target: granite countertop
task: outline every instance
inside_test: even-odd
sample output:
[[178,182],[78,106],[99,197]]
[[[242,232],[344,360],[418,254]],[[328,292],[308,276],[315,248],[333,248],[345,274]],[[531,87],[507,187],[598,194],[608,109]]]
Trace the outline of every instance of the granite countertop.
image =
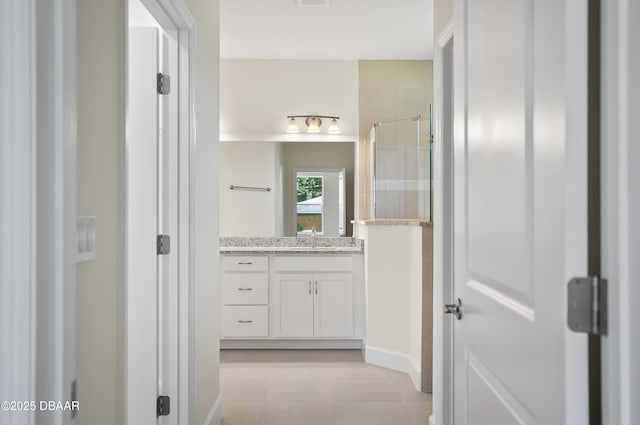
[[371,225],[379,225],[406,226],[432,226],[432,222],[428,219],[368,219],[364,220],[353,220],[352,224]]
[[364,241],[359,239],[347,237],[315,237],[315,246],[313,246],[313,237],[220,237],[220,253],[225,254],[241,253],[246,254],[301,254],[314,254],[321,253],[325,254],[354,253],[364,253]]

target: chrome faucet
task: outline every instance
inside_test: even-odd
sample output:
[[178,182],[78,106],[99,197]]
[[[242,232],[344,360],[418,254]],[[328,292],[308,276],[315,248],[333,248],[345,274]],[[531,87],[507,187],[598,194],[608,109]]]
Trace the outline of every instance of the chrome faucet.
[[312,233],[311,231],[312,237],[312,248],[316,248],[316,238],[317,234],[315,228],[316,227],[312,227]]

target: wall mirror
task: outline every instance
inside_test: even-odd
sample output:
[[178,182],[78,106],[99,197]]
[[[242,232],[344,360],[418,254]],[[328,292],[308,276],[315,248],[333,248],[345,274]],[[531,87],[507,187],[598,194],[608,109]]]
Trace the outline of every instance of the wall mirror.
[[[220,236],[253,237],[294,236],[311,234],[314,227],[317,234],[324,237],[352,235],[354,212],[354,196],[355,142],[225,142],[220,144]],[[268,188],[269,191],[230,190],[231,185]],[[318,187],[301,188],[298,193],[298,178],[308,186],[314,182]]]

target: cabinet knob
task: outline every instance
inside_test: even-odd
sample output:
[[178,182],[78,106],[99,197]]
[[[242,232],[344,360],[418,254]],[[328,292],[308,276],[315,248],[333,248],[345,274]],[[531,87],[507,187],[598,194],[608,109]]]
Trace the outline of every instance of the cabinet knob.
[[247,324],[247,323],[251,323],[254,321],[250,320],[238,320],[238,323]]
[[250,291],[253,289],[251,288],[238,288],[239,291]]

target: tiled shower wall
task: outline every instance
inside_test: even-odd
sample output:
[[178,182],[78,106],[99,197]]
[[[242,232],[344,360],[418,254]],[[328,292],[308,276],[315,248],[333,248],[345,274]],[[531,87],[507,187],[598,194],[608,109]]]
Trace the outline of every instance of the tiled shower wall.
[[[359,131],[360,139],[358,143],[359,153],[359,168],[360,172],[359,181],[359,219],[366,219],[373,218],[372,204],[373,200],[373,171],[371,141],[371,130],[374,123],[402,119],[419,115],[428,116],[428,110],[433,98],[433,72],[432,61],[402,60],[375,60],[371,61],[359,61]],[[428,130],[428,125],[426,121],[425,126]]]

